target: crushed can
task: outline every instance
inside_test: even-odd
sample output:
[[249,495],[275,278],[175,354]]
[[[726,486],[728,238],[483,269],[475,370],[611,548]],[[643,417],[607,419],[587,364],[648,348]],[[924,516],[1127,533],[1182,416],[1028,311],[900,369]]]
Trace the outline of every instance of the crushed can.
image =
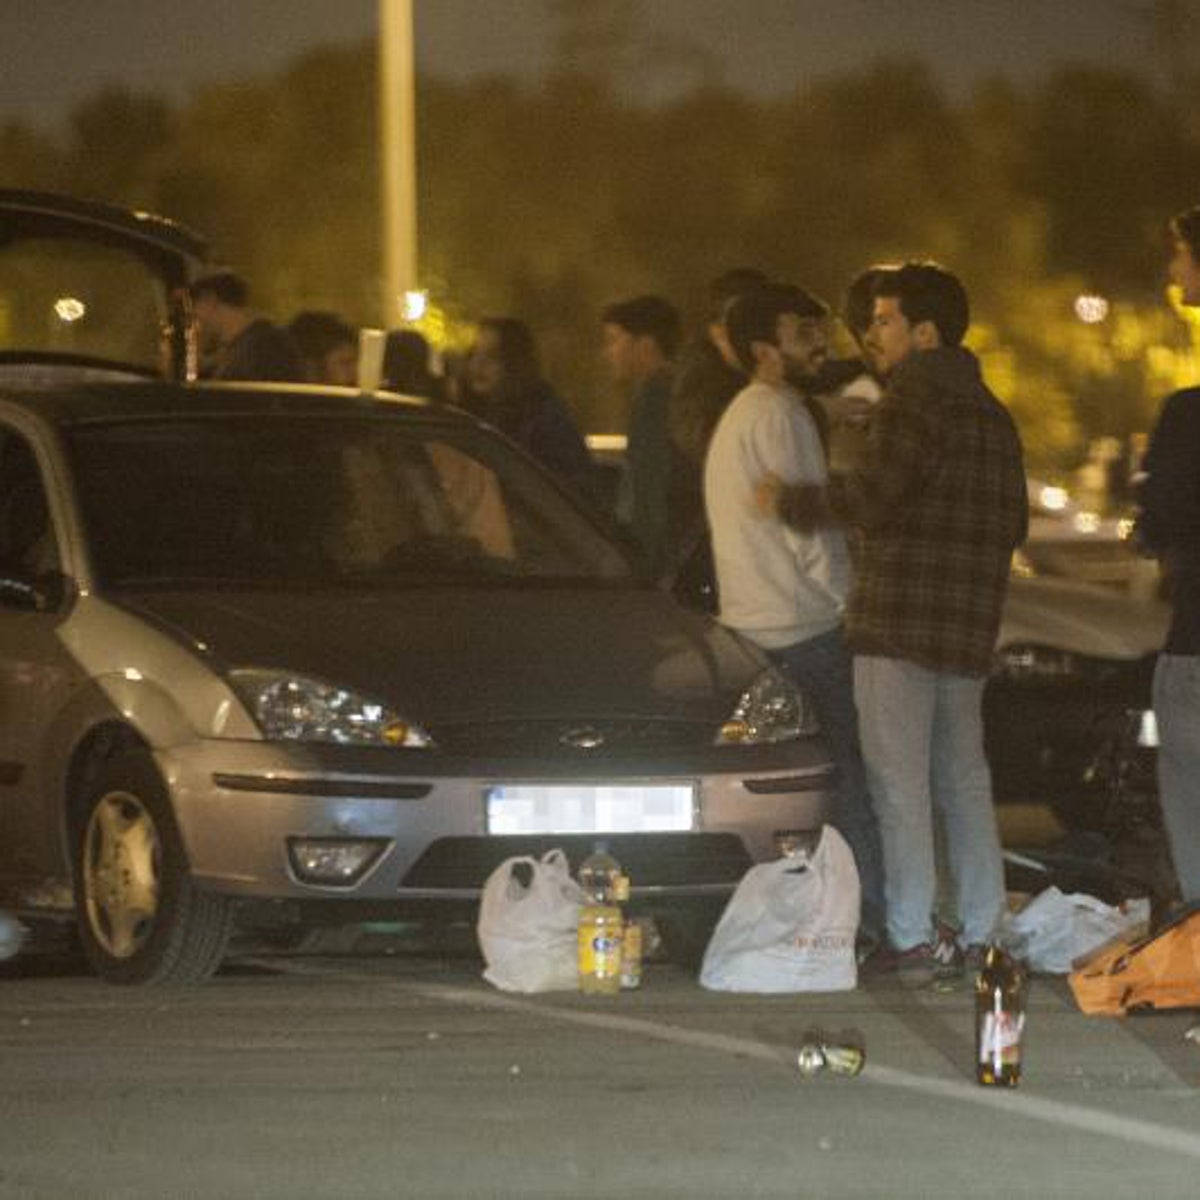
[[821,1073],[826,1068],[826,1061],[824,1052],[820,1044],[814,1041],[806,1041],[800,1046],[797,1057],[797,1066],[801,1075],[805,1077],[812,1077]]
[[807,1034],[799,1049],[797,1057],[797,1066],[801,1076],[812,1077],[826,1070],[833,1074],[852,1077],[860,1074],[865,1066],[865,1052],[861,1046],[845,1042],[836,1042],[819,1033]]
[[859,1046],[840,1044],[824,1043],[821,1048],[823,1052],[826,1066],[832,1073],[848,1076],[856,1076],[861,1073],[865,1065],[865,1052]]

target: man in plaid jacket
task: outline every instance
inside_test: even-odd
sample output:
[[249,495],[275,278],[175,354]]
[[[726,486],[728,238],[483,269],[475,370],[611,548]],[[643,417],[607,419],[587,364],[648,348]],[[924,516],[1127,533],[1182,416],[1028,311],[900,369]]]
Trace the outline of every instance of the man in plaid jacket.
[[[1026,535],[1027,499],[1020,439],[1009,413],[985,386],[976,357],[960,344],[970,321],[966,293],[957,277],[932,263],[910,263],[880,276],[866,347],[888,387],[870,415],[865,456],[851,473],[833,476],[826,496],[784,491],[778,501],[786,518],[801,526],[831,515],[851,526],[855,535],[855,574],[844,626],[854,658],[854,686],[864,758],[883,843],[890,952],[883,958],[907,982],[922,983],[947,963],[979,958],[1000,917],[1004,900],[1003,867],[982,732],[982,692],[996,641],[1012,553]],[[933,916],[936,888],[933,828],[934,805],[943,819],[961,929],[957,945],[938,945]]]

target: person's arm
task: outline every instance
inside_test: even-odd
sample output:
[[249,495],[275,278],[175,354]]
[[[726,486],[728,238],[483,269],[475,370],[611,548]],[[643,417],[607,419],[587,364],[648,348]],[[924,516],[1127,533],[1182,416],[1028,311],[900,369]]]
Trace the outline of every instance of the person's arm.
[[800,532],[810,532],[820,527],[835,526],[841,523],[830,506],[827,486],[801,483],[789,485],[773,473],[768,473],[755,488],[755,499],[760,512],[765,516],[778,516],[786,524]]
[[838,523],[830,514],[826,500],[828,476],[819,434],[811,413],[804,407],[784,402],[764,415],[755,432],[756,459],[765,471],[754,489],[754,503],[762,517],[780,519],[799,532],[810,532],[819,527]]
[[811,481],[790,484],[778,476],[766,476],[755,492],[761,511],[777,513],[788,525],[804,533],[830,525],[855,525],[869,528],[886,524],[922,487],[939,457],[940,437],[937,429],[927,418],[921,401],[901,390],[875,406],[868,416],[868,443],[863,465],[856,471],[832,475],[827,486],[814,485]]
[[936,423],[930,419],[928,403],[919,394],[907,387],[903,379],[897,381],[869,416],[867,441],[862,466],[854,471],[834,476],[830,486],[828,500],[830,510],[848,524],[869,529],[884,526],[905,510],[938,465],[941,453],[941,433]]

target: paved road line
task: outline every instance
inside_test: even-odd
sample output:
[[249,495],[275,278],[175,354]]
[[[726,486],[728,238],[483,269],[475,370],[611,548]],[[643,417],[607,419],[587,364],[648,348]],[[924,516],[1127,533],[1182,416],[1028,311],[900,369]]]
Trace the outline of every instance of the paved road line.
[[[988,1089],[951,1080],[939,1080],[868,1062],[859,1080],[957,1102],[964,1102],[999,1110],[1011,1116],[1058,1125],[1200,1160],[1200,1135],[1071,1104],[1018,1093]],[[442,985],[406,984],[390,980],[391,985],[439,1001],[543,1017],[569,1024],[626,1033],[695,1048],[706,1049],[793,1067],[797,1049],[619,1015],[568,1010],[548,1004]]]

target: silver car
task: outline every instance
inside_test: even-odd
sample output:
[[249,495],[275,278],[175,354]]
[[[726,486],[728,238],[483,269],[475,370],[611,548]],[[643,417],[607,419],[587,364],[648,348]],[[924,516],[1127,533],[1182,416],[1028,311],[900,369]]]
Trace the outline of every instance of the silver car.
[[[72,903],[87,957],[104,978],[129,983],[200,980],[218,968],[235,923],[393,916],[432,904],[473,902],[489,872],[506,857],[562,846],[574,862],[603,837],[633,879],[633,902],[685,936],[703,929],[748,867],[824,817],[832,770],[804,700],[751,646],[637,578],[602,523],[500,436],[461,414],[386,394],[151,380],[153,352],[107,373],[93,345],[77,356],[68,329],[61,344],[39,346],[32,368],[10,347],[0,357],[0,886],[0,904],[59,912]],[[111,214],[104,253],[120,244],[120,214]],[[102,302],[74,297],[88,313]]]

